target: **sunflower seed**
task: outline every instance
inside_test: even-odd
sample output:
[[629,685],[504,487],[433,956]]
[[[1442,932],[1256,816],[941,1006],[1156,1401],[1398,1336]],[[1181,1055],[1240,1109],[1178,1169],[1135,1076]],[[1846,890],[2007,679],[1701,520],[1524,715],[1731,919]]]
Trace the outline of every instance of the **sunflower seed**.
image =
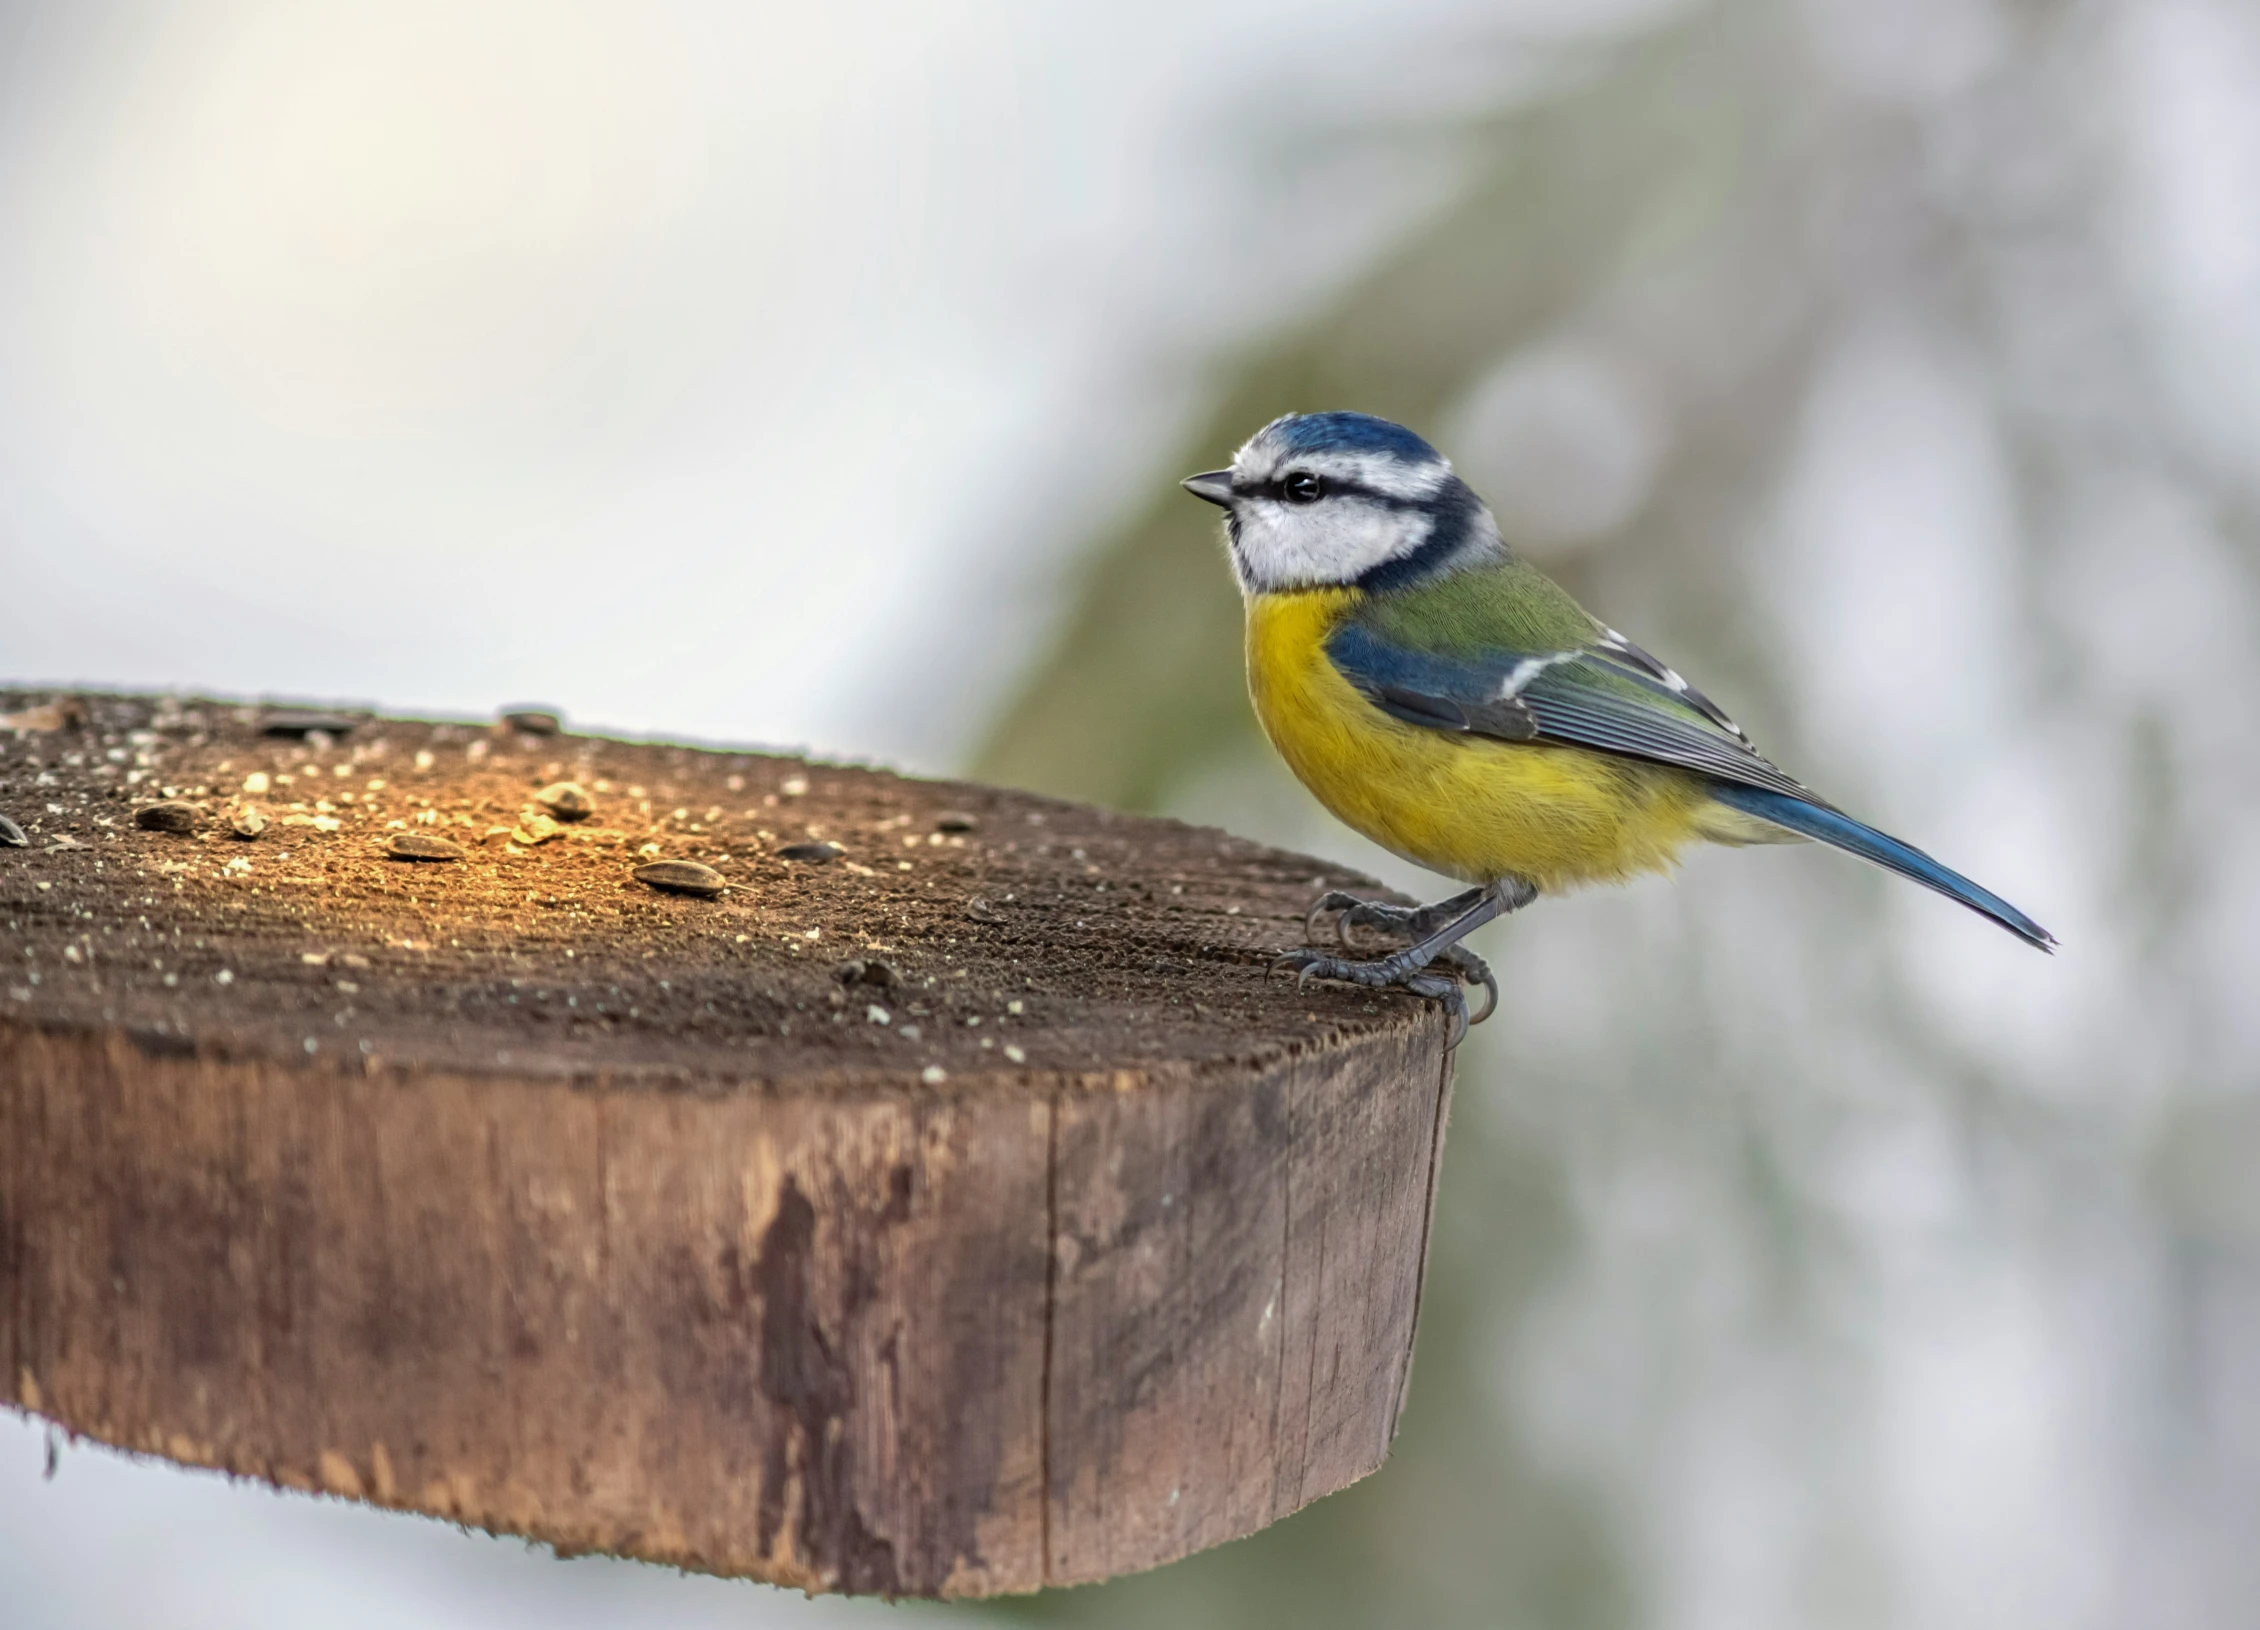
[[11,729],[21,732],[43,732],[63,729],[81,722],[84,710],[75,698],[65,698],[40,706],[0,715],[0,729]]
[[229,821],[230,829],[236,837],[244,839],[257,839],[269,824],[266,814],[258,805],[245,803],[231,809]]
[[505,709],[500,714],[501,723],[518,734],[543,737],[557,735],[562,729],[562,714],[555,710],[541,707],[528,706]]
[[135,812],[134,823],[140,829],[179,835],[192,834],[201,823],[200,813],[192,805],[176,801],[146,805]]
[[510,834],[511,841],[525,847],[539,846],[561,835],[563,829],[557,821],[533,806],[529,806],[521,814],[519,824]]
[[594,812],[595,805],[589,793],[576,782],[560,781],[544,787],[534,795],[535,801],[545,807],[552,816],[561,821],[578,821],[586,818]]
[[632,874],[636,880],[656,889],[708,898],[718,895],[729,886],[722,874],[700,863],[681,860],[660,860],[637,867]]
[[899,976],[889,964],[877,959],[852,959],[838,965],[834,970],[834,978],[844,985],[868,985],[887,990],[899,984]]
[[828,841],[813,840],[788,844],[774,851],[779,857],[791,861],[816,862],[828,862],[838,858],[846,852],[842,846]]
[[272,737],[305,737],[316,734],[332,737],[341,736],[351,731],[360,721],[353,717],[333,712],[298,709],[276,709],[265,712],[260,719],[260,733]]
[[446,862],[464,859],[465,852],[460,846],[448,840],[424,833],[405,832],[392,835],[383,846],[387,858],[409,861],[430,862]]
[[21,848],[30,846],[28,836],[18,824],[4,815],[0,815],[0,846]]
[[965,914],[968,919],[985,924],[998,924],[1004,922],[1004,918],[992,909],[983,897],[972,897],[967,903]]

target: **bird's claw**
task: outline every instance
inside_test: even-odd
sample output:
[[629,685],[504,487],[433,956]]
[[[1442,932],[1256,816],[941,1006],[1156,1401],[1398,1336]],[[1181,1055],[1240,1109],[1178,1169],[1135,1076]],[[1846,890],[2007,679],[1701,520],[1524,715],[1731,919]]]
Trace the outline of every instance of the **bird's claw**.
[[1295,976],[1295,987],[1298,993],[1303,990],[1314,973],[1315,962],[1331,959],[1314,958],[1314,954],[1306,951],[1294,951],[1276,957],[1269,966],[1268,975],[1275,975],[1283,971],[1292,970]]
[[1423,973],[1410,976],[1403,982],[1405,988],[1415,994],[1439,1001],[1446,1009],[1452,1020],[1445,1047],[1447,1053],[1454,1051],[1466,1037],[1472,1025],[1458,979]]
[[1332,925],[1332,942],[1346,949],[1356,949],[1353,929],[1374,928],[1389,936],[1404,939],[1414,938],[1420,917],[1420,908],[1402,907],[1368,899],[1336,889],[1321,896],[1306,912],[1305,937],[1307,944],[1320,942],[1320,919],[1328,913],[1339,913]]
[[[1444,1004],[1452,1015],[1453,1025],[1446,1049],[1456,1048],[1472,1026],[1490,1017],[1498,1006],[1498,989],[1495,977],[1480,957],[1460,945],[1448,948],[1424,969],[1403,966],[1396,957],[1363,962],[1348,960],[1305,949],[1286,952],[1273,961],[1270,971],[1294,970],[1298,993],[1315,977],[1377,989],[1394,986]],[[1462,982],[1486,988],[1487,1003],[1480,1013],[1470,1016],[1461,988]]]
[[1439,960],[1450,964],[1461,981],[1470,986],[1480,985],[1486,990],[1486,1005],[1480,1012],[1467,1019],[1468,1027],[1482,1023],[1496,1012],[1499,1002],[1499,989],[1496,977],[1482,958],[1464,945],[1454,945]]
[[1360,897],[1338,889],[1324,894],[1309,907],[1305,920],[1305,943],[1316,944],[1320,938],[1320,918],[1331,912],[1341,911],[1345,916],[1334,923],[1333,941],[1339,945],[1348,946],[1346,925],[1348,914],[1368,904]]

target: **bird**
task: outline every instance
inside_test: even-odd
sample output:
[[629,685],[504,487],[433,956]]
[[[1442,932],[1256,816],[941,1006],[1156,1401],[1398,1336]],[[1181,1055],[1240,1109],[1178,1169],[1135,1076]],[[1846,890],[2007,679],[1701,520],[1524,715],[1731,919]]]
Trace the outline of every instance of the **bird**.
[[[1451,1047],[1498,1008],[1498,981],[1463,940],[1475,929],[1551,893],[1668,869],[1686,845],[1821,841],[1937,891],[2045,952],[2058,942],[2026,913],[1912,846],[1848,815],[1775,767],[1718,705],[1662,662],[1596,618],[1506,543],[1490,511],[1433,446],[1405,426],[1361,412],[1289,413],[1260,428],[1224,468],[1184,478],[1184,489],[1224,510],[1225,545],[1244,600],[1247,680],[1257,720],[1289,768],[1328,811],[1390,852],[1469,887],[1426,906],[1404,907],[1335,890],[1316,899],[1304,920],[1305,943],[1273,964],[1298,977],[1406,989],[1452,1010]],[[1350,956],[1367,932],[1399,946],[1385,956]],[[1485,987],[1484,1009],[1470,1018],[1461,987]],[[1334,950],[1318,949],[1329,922]]]

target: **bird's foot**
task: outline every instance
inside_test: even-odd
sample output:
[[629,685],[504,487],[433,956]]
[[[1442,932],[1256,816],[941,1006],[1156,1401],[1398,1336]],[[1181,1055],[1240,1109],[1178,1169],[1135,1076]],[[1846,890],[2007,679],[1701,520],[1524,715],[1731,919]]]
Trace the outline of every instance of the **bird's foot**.
[[[1272,970],[1293,969],[1298,989],[1315,977],[1377,989],[1395,987],[1444,1004],[1453,1019],[1446,1051],[1456,1048],[1472,1026],[1492,1016],[1498,1004],[1498,982],[1482,959],[1466,947],[1454,944],[1421,961],[1409,951],[1370,961],[1353,961],[1310,950],[1290,951],[1274,961]],[[1462,983],[1483,986],[1488,996],[1483,1010],[1471,1016],[1461,989]]]
[[1321,919],[1338,912],[1331,923],[1333,943],[1348,949],[1357,949],[1353,931],[1369,927],[1392,941],[1417,942],[1454,921],[1480,898],[1482,891],[1478,889],[1424,906],[1406,907],[1369,899],[1340,890],[1329,891],[1312,904],[1305,916],[1305,939],[1308,944],[1321,943]]
[[[1336,911],[1335,938],[1345,951],[1353,948],[1348,934],[1355,927],[1371,927],[1411,940],[1404,948],[1374,960],[1353,960],[1314,950],[1291,951],[1277,960],[1273,968],[1294,968],[1299,986],[1316,977],[1376,988],[1395,986],[1445,1004],[1454,1019],[1446,1050],[1455,1048],[1473,1025],[1491,1017],[1498,1005],[1498,983],[1484,960],[1460,943],[1469,932],[1498,916],[1518,909],[1536,896],[1536,886],[1527,880],[1510,875],[1425,907],[1397,907],[1334,890],[1319,899],[1306,916],[1306,937],[1316,940],[1318,918]],[[1470,1018],[1460,987],[1462,983],[1484,986],[1488,998],[1482,1011]]]

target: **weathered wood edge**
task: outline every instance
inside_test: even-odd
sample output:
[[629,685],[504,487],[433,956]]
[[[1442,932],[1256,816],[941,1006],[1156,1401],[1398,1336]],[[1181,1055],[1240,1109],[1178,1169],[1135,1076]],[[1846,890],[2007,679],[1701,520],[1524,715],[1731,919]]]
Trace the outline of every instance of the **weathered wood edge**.
[[[1050,1248],[1038,1247],[1041,1309],[1037,1388],[1043,1401],[1029,1449],[1042,1469],[1034,1499],[1000,1484],[981,1493],[980,1516],[996,1517],[1001,1502],[1008,1526],[1026,1527],[1034,1514],[1033,1556],[990,1562],[981,1544],[960,1547],[943,1569],[938,1553],[929,1553],[926,1573],[857,1573],[837,1558],[778,1544],[774,1529],[765,1553],[653,1535],[617,1522],[608,1529],[580,1514],[551,1520],[542,1509],[504,1506],[404,1492],[404,1478],[312,1443],[261,1446],[246,1436],[230,1444],[166,1429],[161,1416],[184,1401],[152,1396],[141,1420],[122,1419],[99,1383],[82,1396],[62,1377],[44,1387],[24,1360],[29,1330],[24,1300],[31,1257],[24,1216],[5,1206],[8,1277],[19,1293],[6,1321],[8,1368],[14,1370],[18,1404],[71,1430],[128,1448],[260,1478],[282,1486],[321,1490],[443,1516],[475,1526],[547,1540],[564,1550],[597,1549],[816,1589],[875,1589],[883,1594],[983,1594],[1093,1578],[1157,1564],[1251,1530],[1374,1470],[1383,1458],[1403,1407],[1449,1093],[1449,1062],[1440,1058],[1441,1023],[1416,1022],[1360,1039],[1334,1056],[1393,1050],[1399,1055],[1369,1083],[1363,1099],[1369,1109],[1408,1080],[1432,1080],[1436,1086],[1397,1108],[1416,1109],[1418,1160],[1399,1162],[1402,1175],[1418,1175],[1408,1195],[1381,1184],[1380,1202],[1395,1200],[1399,1228],[1391,1251],[1402,1307],[1385,1309],[1377,1327],[1357,1333],[1364,1358],[1381,1360],[1387,1384],[1366,1403],[1367,1429],[1344,1440],[1337,1429],[1316,1464],[1307,1455],[1292,1477],[1269,1464],[1270,1496],[1254,1502],[1242,1497],[1249,1473],[1247,1464],[1208,1466],[1225,1492],[1188,1521],[1171,1523],[1165,1515],[1187,1483],[1183,1473],[1188,1445],[1185,1435],[1137,1396],[1117,1401],[1124,1426],[1115,1437],[1089,1450],[1081,1429],[1063,1430],[1058,1418],[1069,1383],[1088,1378],[1060,1369],[1062,1281],[1073,1281],[1083,1261],[1083,1236],[1061,1231],[1060,1122],[1094,1106],[1137,1105],[1156,1115],[1252,1112],[1249,1105],[1287,1080],[1287,1095],[1324,1057],[1283,1057],[1258,1066],[1255,1082],[1237,1086],[1219,1078],[1223,1071],[1145,1072],[1134,1083],[1112,1076],[1107,1092],[1087,1077],[1052,1079],[1034,1099],[1043,1105],[1043,1236]],[[1093,1354],[1139,1342],[1141,1329],[1158,1316],[1166,1326],[1172,1290],[1182,1306],[1195,1289],[1181,1281],[1163,1283],[1160,1298],[1125,1296],[1113,1285],[1096,1297],[1088,1330],[1076,1329]],[[1179,1377],[1179,1407],[1236,1420],[1264,1402],[1263,1389],[1233,1388],[1236,1371],[1200,1354],[1194,1340],[1187,1355],[1211,1366]],[[115,1035],[98,1039],[121,1087],[129,1077],[259,1068],[154,1058]],[[1297,1215],[1287,1197],[1295,1164],[1292,1138],[1253,1157],[1260,1176],[1275,1166],[1282,1199],[1279,1289],[1288,1289]],[[1154,1228],[1157,1197],[1149,1184],[1117,1223],[1107,1256],[1136,1265],[1141,1235]],[[1111,1501],[1104,1511],[1082,1513],[1082,1537],[1067,1532],[1079,1520],[1071,1507],[1079,1477],[1090,1484],[1097,1476],[1102,1466]],[[1206,1194],[1229,1214],[1238,1196],[1263,1186],[1238,1169],[1217,1173]],[[912,1106],[916,1094],[831,1097],[818,1107],[826,1114],[859,1114],[875,1105]],[[772,1189],[766,1220],[747,1215],[723,1239],[764,1240],[776,1222],[784,1191]],[[1,1081],[0,1117],[20,1116],[29,1081],[12,1068]],[[1312,1219],[1320,1234],[1311,1283],[1313,1320],[1325,1298],[1325,1210]],[[1138,1129],[1111,1115],[1096,1122],[1099,1149],[1135,1140]],[[23,1169],[42,1153],[17,1127],[7,1140],[17,1151],[19,1177],[9,1187],[24,1194]],[[928,1094],[928,1112],[960,1112],[976,1100],[997,1108],[995,1098],[961,1092],[944,1099]],[[612,1093],[599,1084],[575,1086],[573,1094],[611,1105],[652,1095]],[[0,1026],[0,1057],[19,1058],[27,1039]],[[922,1543],[915,1519],[896,1513],[906,1555]],[[515,1090],[555,1094],[558,1081],[507,1082]],[[807,1104],[809,1100],[767,1093],[739,1104]],[[1258,1282],[1241,1273],[1234,1289],[1244,1305]],[[1314,1376],[1322,1341],[1314,1325],[1307,1345]],[[686,1094],[694,1110],[730,1100]],[[190,1376],[177,1366],[166,1366],[175,1381],[193,1391]],[[289,1072],[301,1086],[322,1078],[318,1072]],[[1146,1495],[1161,1502],[1162,1518],[1139,1504]],[[1275,1380],[1268,1396],[1276,1413],[1282,1383]],[[1280,1351],[1284,1353],[1289,1317],[1280,1318]],[[787,1420],[780,1435],[790,1451],[793,1424]],[[1331,1353],[1339,1374],[1343,1343],[1336,1341]],[[1077,1262],[1062,1272],[1071,1239]],[[1199,1330],[1188,1325],[1176,1333],[1196,1337]],[[144,1360],[168,1357],[162,1351],[140,1355]],[[1011,1539],[989,1548],[1010,1552]],[[160,1349],[166,1332],[152,1332]],[[194,1377],[209,1389],[212,1376]],[[820,1311],[813,1328],[825,1327]]]

